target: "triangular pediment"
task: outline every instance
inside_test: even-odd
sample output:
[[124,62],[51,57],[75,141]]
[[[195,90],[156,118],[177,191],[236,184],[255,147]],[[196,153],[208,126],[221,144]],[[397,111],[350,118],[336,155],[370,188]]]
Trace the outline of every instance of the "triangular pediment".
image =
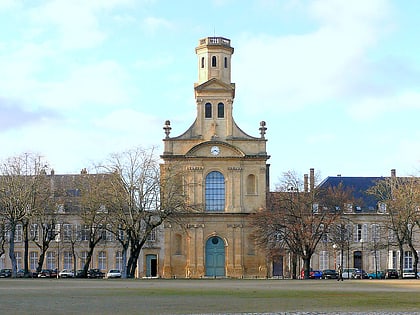
[[228,84],[216,78],[213,78],[201,84],[195,86],[195,90],[198,91],[221,91],[219,90],[228,91],[234,91],[235,87],[235,83]]

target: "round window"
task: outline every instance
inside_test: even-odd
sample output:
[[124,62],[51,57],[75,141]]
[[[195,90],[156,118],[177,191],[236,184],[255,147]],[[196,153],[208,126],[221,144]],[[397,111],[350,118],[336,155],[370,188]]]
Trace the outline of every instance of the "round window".
[[217,237],[213,237],[212,239],[212,243],[215,245],[218,244],[219,241]]

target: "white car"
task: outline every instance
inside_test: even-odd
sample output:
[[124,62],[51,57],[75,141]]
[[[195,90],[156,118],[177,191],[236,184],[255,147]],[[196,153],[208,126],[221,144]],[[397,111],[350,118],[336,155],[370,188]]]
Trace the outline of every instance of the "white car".
[[59,277],[62,278],[70,278],[74,277],[74,273],[73,270],[64,269],[60,272],[59,273]]
[[413,269],[403,269],[402,279],[403,278],[411,278],[415,279],[416,277],[416,275]]
[[122,275],[121,274],[120,270],[115,269],[111,269],[111,271],[110,269],[106,275],[106,278],[110,279],[111,278],[121,278]]

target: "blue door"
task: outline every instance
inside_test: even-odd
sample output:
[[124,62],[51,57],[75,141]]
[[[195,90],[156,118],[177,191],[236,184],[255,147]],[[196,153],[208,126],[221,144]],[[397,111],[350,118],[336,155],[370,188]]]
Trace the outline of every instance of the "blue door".
[[221,277],[225,276],[225,248],[223,240],[219,237],[214,236],[208,239],[206,243],[206,276],[213,277]]

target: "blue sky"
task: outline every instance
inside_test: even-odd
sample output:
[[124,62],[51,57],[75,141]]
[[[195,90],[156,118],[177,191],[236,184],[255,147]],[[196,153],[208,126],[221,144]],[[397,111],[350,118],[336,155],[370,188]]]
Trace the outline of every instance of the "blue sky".
[[162,153],[163,125],[165,120],[171,120],[172,136],[181,134],[193,123],[196,114],[193,87],[198,78],[195,50],[199,39],[214,35],[229,38],[235,50],[232,61],[232,81],[236,83],[236,97],[234,103],[234,117],[239,126],[250,135],[259,136],[259,121],[266,120],[272,184],[278,182],[283,172],[291,170],[303,175],[313,166],[321,178],[328,176],[388,176],[394,167],[399,175],[418,174],[420,166],[420,46],[418,42],[420,1],[412,0],[277,0],[244,1],[239,0],[187,1],[131,0],[0,0],[0,159],[26,152],[34,152],[45,157],[57,173],[77,173],[83,168],[105,159],[110,153],[117,152],[139,145],[147,147],[155,144]]

